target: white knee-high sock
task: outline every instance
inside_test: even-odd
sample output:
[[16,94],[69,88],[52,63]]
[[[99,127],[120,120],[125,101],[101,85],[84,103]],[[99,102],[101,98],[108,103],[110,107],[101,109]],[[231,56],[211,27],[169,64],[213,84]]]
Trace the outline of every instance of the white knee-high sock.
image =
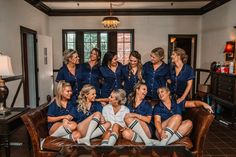
[[103,125],[99,125],[94,131],[91,136],[90,138],[92,139],[102,135],[105,133],[106,129]]
[[175,131],[177,132],[173,134],[167,143],[167,145],[168,145],[177,141],[183,137],[183,135],[177,131]]
[[142,138],[135,132],[134,131],[131,141],[140,143],[143,142]]
[[152,143],[148,137],[147,136],[139,122],[136,120],[134,120],[129,126],[130,130],[131,129],[139,135],[142,139],[146,146],[147,145],[152,145]]
[[90,122],[89,127],[88,125],[88,129],[85,137],[77,140],[78,145],[79,144],[84,143],[82,144],[90,145],[90,138],[92,133],[95,129],[97,126],[99,122],[99,119],[97,117],[93,117],[93,118]]
[[101,145],[104,146],[108,146],[108,140],[102,140]]
[[114,146],[118,138],[119,137],[117,133],[113,132],[112,132],[110,137],[108,141],[108,145],[110,146]]
[[74,139],[72,135],[73,134],[68,134],[64,136],[61,137],[63,138],[70,139],[74,141]]
[[71,134],[71,130],[68,128],[63,127],[65,126],[60,126],[55,132],[50,135],[56,137],[61,137],[66,135]]
[[160,142],[160,146],[164,146],[168,144],[167,143],[171,137],[174,133],[172,129],[168,127],[165,128],[165,134],[168,136],[166,138],[161,140]]

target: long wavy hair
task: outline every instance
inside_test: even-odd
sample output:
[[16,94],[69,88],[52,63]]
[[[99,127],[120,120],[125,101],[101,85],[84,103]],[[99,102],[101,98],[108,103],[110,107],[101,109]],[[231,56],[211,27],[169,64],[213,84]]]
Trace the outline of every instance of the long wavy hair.
[[139,90],[141,86],[147,86],[144,80],[140,81],[134,86],[134,88],[133,92],[129,94],[128,99],[128,104],[132,104],[133,108],[134,107],[136,103],[135,100],[137,94],[136,91],[138,88]]
[[77,110],[79,111],[83,111],[83,113],[86,113],[87,111],[86,105],[87,99],[87,93],[88,95],[90,91],[94,89],[95,90],[96,90],[95,87],[89,84],[85,84],[87,85],[84,85],[80,92],[80,93],[78,97],[78,105]]
[[[141,58],[141,54],[137,51],[132,51],[129,56],[129,58],[132,56],[136,58],[138,61],[137,68],[137,72],[138,78],[141,82],[142,78],[142,67]],[[129,73],[128,74],[128,78],[130,78],[132,73],[132,68],[129,62],[128,67]]]
[[68,83],[63,80],[62,80],[58,82],[56,90],[56,94],[55,98],[56,100],[56,104],[60,107],[62,107],[61,100],[62,102],[62,95],[65,88],[66,87],[71,87],[70,83]]
[[96,60],[97,63],[96,64],[100,65],[101,59],[101,53],[100,49],[97,48],[93,48],[90,52],[90,56],[91,54],[94,50],[97,54],[97,62]]

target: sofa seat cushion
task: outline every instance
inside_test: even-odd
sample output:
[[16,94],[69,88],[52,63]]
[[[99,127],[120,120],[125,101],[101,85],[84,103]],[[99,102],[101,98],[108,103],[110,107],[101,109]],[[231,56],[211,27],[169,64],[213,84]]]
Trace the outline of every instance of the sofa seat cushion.
[[[43,147],[44,150],[60,151],[62,147],[66,145],[69,146],[73,146],[77,145],[77,143],[72,141],[68,139],[55,137],[49,136],[47,137],[46,137],[42,147]],[[190,149],[194,146],[193,145],[189,137],[185,137],[180,140],[172,144],[173,145],[184,145],[186,148]],[[126,140],[122,138],[121,138],[117,141],[116,145],[126,146],[127,145],[144,145],[144,143],[137,143]],[[94,145],[100,145],[101,143],[101,139],[93,139],[92,141],[91,139],[91,144]]]
[[50,136],[46,137],[44,141],[42,146],[43,150],[49,150],[56,151],[60,151],[62,147],[66,145],[71,146],[75,145],[76,143],[69,139],[62,138]]
[[181,139],[170,145],[184,145],[186,148],[191,149],[193,148],[193,144],[190,138],[186,136]]

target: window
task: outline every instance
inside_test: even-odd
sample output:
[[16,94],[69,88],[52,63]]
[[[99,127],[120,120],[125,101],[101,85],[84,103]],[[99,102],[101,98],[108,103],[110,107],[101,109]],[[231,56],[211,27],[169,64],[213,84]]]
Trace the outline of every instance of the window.
[[65,49],[76,49],[76,33],[74,32],[69,32],[65,33]]
[[63,37],[64,35],[63,44],[63,50],[71,48],[79,51],[81,55],[80,56],[82,62],[86,62],[89,61],[90,51],[94,48],[99,48],[101,51],[101,58],[103,59],[104,54],[109,50],[117,51],[118,55],[118,59],[121,63],[125,64],[128,63],[128,59],[130,51],[132,51],[134,46],[133,35],[134,30],[118,30],[114,31],[106,30],[63,30]]
[[118,58],[119,62],[121,62],[123,64],[127,64],[129,60],[129,55],[131,51],[131,47],[132,49],[131,44],[132,44],[131,41],[132,41],[131,38],[131,34],[129,33],[117,33],[117,46]]

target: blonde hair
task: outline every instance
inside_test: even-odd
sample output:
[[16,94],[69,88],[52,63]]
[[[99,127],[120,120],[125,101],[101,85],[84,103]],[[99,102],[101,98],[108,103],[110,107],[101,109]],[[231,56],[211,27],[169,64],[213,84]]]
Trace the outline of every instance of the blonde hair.
[[113,90],[112,93],[115,94],[115,98],[118,102],[119,105],[125,105],[125,104],[127,100],[126,96],[126,92],[122,89],[116,89],[118,90]]
[[146,86],[147,88],[147,86],[144,80],[140,81],[134,86],[133,92],[129,94],[128,99],[128,104],[132,103],[132,107],[135,103],[136,93],[137,88],[138,89],[140,89],[141,86]]
[[72,49],[68,49],[63,52],[64,56],[64,62],[63,60],[64,64],[68,64],[69,63],[69,59],[73,56],[73,54],[77,53],[78,55],[78,52],[76,50]]
[[161,59],[159,60],[163,60],[165,56],[164,51],[164,49],[160,47],[156,47],[158,48],[154,48],[151,52],[153,54],[159,58]]
[[173,52],[174,54],[175,52],[178,57],[179,55],[181,59],[184,64],[187,63],[188,59],[188,55],[186,53],[184,49],[180,48],[175,48]]
[[87,85],[84,85],[80,92],[79,96],[78,97],[78,111],[83,111],[85,114],[87,111],[86,105],[87,99],[86,95],[89,94],[90,91],[94,89],[96,91],[95,87],[89,84],[85,84]]
[[66,88],[64,87],[71,87],[70,83],[68,83],[63,80],[62,80],[58,82],[56,90],[56,97],[55,95],[56,102],[59,107],[63,106],[62,105],[61,103],[63,90]]
[[157,89],[157,93],[158,95],[160,90],[165,90],[165,91],[170,93],[170,89],[167,87],[161,87]]

